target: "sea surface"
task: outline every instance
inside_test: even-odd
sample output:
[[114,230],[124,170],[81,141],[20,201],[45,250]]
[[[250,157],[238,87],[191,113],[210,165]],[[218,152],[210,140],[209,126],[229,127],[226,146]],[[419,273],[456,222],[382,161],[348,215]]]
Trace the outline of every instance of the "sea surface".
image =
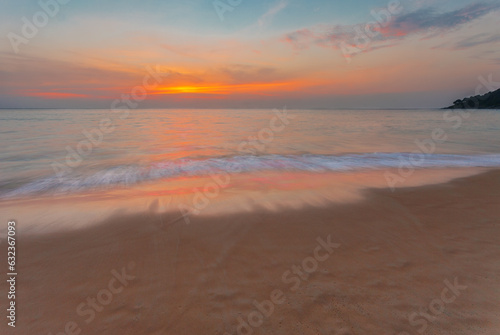
[[48,197],[69,197],[90,192],[106,192],[117,189],[126,190],[153,185],[157,192],[194,178],[208,178],[218,176],[219,183],[226,188],[230,176],[239,181],[239,187],[245,188],[245,178],[252,181],[252,190],[273,188],[269,178],[260,179],[255,176],[270,175],[275,183],[280,183],[280,177],[287,180],[300,179],[300,190],[313,189],[322,176],[372,172],[384,184],[390,184],[386,171],[390,171],[397,187],[406,186],[404,180],[415,171],[451,169],[500,168],[500,110],[462,111],[440,110],[288,110],[285,106],[274,109],[247,110],[237,109],[215,110],[171,109],[126,110],[119,111],[54,109],[0,110],[0,159],[1,163],[0,188],[0,202]]

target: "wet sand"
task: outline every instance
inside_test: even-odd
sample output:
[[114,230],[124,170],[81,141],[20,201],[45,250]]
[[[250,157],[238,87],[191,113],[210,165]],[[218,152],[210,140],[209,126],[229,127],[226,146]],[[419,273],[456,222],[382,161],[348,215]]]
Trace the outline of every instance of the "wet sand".
[[[443,184],[399,189],[394,192],[386,189],[366,190],[366,200],[356,203],[278,212],[259,212],[208,217],[190,217],[191,224],[173,220],[178,214],[145,213],[138,215],[116,216],[100,224],[75,231],[34,236],[18,236],[18,288],[16,329],[7,328],[5,315],[0,330],[1,334],[226,334],[441,334],[498,334],[500,325],[500,171],[493,171]],[[3,298],[7,293],[7,282],[1,281],[0,293]],[[5,252],[1,252],[0,262],[6,265]]]

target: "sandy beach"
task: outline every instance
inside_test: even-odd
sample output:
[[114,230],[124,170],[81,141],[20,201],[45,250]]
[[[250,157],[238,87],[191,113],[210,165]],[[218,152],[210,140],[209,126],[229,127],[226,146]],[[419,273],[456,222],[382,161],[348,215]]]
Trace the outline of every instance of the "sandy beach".
[[[261,212],[203,218],[193,217],[189,226],[181,221],[173,222],[168,214],[144,213],[140,215],[113,218],[94,226],[70,232],[18,237],[17,326],[11,329],[2,324],[2,334],[337,334],[497,334],[500,327],[500,292],[498,288],[500,273],[500,171],[496,170],[442,184],[398,189],[394,193],[387,189],[366,190],[366,200],[357,203],[279,212]],[[3,280],[0,286],[2,296],[7,294],[7,283]],[[4,252],[0,261],[6,262]]]

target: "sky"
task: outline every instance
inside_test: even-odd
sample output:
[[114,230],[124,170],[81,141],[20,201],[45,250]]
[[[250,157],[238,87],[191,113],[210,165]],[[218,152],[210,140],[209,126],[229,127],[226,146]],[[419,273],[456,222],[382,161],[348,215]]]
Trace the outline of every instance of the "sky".
[[488,92],[487,78],[500,82],[500,1],[439,0],[343,0],[145,0],[141,1],[123,0],[0,0],[0,108],[114,108],[117,100],[137,108],[306,108],[433,108],[446,106],[458,98]]

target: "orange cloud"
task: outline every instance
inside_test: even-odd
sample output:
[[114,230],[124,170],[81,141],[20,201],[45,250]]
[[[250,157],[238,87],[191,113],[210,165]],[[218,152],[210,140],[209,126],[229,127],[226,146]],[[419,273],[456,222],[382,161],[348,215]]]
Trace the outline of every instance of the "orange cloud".
[[24,95],[29,96],[41,97],[45,99],[60,99],[77,98],[88,97],[88,95],[82,94],[69,93],[59,92],[24,92]]

